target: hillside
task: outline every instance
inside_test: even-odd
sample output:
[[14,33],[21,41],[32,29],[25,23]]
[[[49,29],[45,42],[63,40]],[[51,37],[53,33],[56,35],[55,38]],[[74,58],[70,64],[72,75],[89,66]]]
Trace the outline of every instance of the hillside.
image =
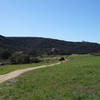
[[0,51],[2,51],[8,49],[12,50],[14,47],[13,46],[13,42],[9,39],[5,37],[0,35]]
[[52,50],[52,48],[55,48],[56,49],[56,53],[59,54],[59,53],[61,54],[65,54],[70,52],[71,53],[88,53],[100,51],[100,44],[87,42],[71,42],[59,40],[46,38],[30,37],[5,37],[0,35],[0,50],[7,49],[12,50],[27,51],[29,52],[34,51],[38,51],[42,53],[48,52]]

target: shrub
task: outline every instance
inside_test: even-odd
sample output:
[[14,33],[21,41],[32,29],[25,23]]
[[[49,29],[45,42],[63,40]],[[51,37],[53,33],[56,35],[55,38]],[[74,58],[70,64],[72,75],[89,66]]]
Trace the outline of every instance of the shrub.
[[5,51],[4,51],[1,53],[0,54],[1,57],[0,58],[3,59],[9,59],[7,58],[11,57],[11,53],[7,50]]
[[32,63],[37,63],[41,62],[41,60],[35,57],[36,58],[31,58],[30,61]]
[[0,66],[4,65],[4,63],[0,63]]
[[96,53],[91,53],[91,55],[98,56],[100,56],[100,52],[94,52]]
[[64,61],[65,59],[66,58],[62,57],[58,60],[60,61]]
[[14,53],[10,59],[11,64],[23,64],[30,63],[30,59],[28,55],[26,54],[21,53],[23,54],[20,53]]

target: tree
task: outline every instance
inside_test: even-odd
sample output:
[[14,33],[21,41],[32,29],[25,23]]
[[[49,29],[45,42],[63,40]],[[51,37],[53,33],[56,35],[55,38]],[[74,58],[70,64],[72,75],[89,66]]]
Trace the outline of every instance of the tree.
[[41,60],[35,57],[36,58],[32,57],[30,60],[31,63],[37,63],[41,62]]
[[14,64],[23,64],[30,63],[30,57],[26,54],[21,53],[23,54],[20,53],[14,53],[10,59],[11,63]]
[[58,60],[60,61],[64,61],[65,59],[66,58],[62,57]]
[[3,51],[0,55],[1,55],[1,59],[8,59],[11,55],[11,53],[7,50],[5,51]]

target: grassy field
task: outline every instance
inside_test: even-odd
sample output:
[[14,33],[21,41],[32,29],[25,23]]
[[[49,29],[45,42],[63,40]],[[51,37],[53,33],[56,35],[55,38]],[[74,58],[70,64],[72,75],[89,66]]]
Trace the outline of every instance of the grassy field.
[[8,73],[16,70],[21,69],[32,67],[34,67],[42,65],[46,65],[58,62],[58,59],[60,58],[56,58],[56,59],[53,57],[45,57],[41,58],[38,58],[42,60],[43,60],[43,61],[39,63],[25,64],[11,65],[6,65],[0,66],[0,75]]
[[19,77],[15,79],[10,80],[4,83],[0,84],[0,100],[100,100],[100,58],[99,56],[83,55],[74,55],[69,57],[69,61],[65,63],[51,67],[46,68],[32,71],[24,73]]

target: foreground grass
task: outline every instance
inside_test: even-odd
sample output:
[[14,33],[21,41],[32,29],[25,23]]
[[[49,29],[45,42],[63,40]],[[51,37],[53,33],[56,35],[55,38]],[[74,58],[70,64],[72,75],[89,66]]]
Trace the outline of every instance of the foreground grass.
[[59,65],[53,66],[55,67],[50,67],[42,69],[31,71],[26,73],[15,79],[11,80],[8,81],[0,85],[0,100],[100,100],[100,57],[98,57],[87,55],[76,55],[69,57],[70,61],[66,63]]

